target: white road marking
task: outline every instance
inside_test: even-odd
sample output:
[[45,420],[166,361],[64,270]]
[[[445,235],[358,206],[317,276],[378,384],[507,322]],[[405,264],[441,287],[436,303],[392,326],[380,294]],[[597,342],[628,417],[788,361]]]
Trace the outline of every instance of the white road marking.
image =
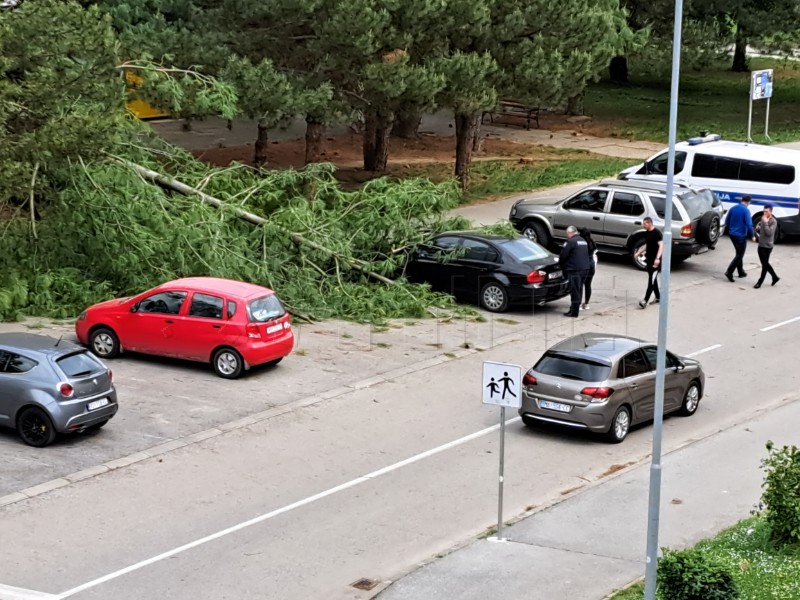
[[759,330],[762,332],[766,332],[797,321],[800,321],[800,317],[796,317],[761,329]]
[[699,355],[719,348],[723,346],[720,344],[716,344],[711,346],[710,346],[694,352],[686,355],[688,357],[694,357]]
[[0,584],[0,600],[58,600],[61,596],[31,590],[4,585]]
[[[452,448],[463,444],[498,430],[501,426],[497,424],[413,456],[393,464],[306,498],[196,540],[78,586],[55,596],[41,596],[55,600],[64,599],[175,555],[273,518],[376,478]],[[506,420],[507,425],[520,421],[520,416]],[[8,600],[29,600],[28,596],[10,597]],[[30,600],[38,600],[39,597],[33,596]],[[0,600],[5,600],[1,595]]]

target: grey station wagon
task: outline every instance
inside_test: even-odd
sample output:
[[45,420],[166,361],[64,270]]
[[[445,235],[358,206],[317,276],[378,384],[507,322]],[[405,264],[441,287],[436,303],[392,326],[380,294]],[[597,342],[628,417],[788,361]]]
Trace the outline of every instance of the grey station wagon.
[[[599,333],[586,333],[566,339],[551,347],[523,377],[522,403],[519,413],[524,423],[530,427],[540,423],[552,423],[604,434],[609,441],[616,443],[623,441],[632,425],[653,419],[655,412],[656,345],[628,336]],[[698,360],[676,356],[668,351],[666,357],[664,413],[676,412],[686,416],[695,414],[703,394],[705,375]]]
[[118,408],[116,391],[112,381],[111,371],[85,349],[69,342],[47,336],[27,333],[0,333],[0,425],[16,429],[24,443],[40,448],[51,443],[58,433],[69,433],[102,428],[116,413]]
[[[512,206],[509,217],[512,225],[528,238],[544,246],[550,246],[555,242],[565,240],[567,227],[588,228],[600,251],[631,256],[636,267],[645,270],[644,255],[637,256],[637,252],[644,244],[643,218],[650,217],[662,232],[665,225],[666,183],[646,181],[626,181],[607,179],[587,187],[560,202],[552,199],[522,199]],[[676,265],[692,256],[714,248],[720,236],[723,210],[721,201],[709,189],[695,189],[675,184],[672,208],[672,260]]]

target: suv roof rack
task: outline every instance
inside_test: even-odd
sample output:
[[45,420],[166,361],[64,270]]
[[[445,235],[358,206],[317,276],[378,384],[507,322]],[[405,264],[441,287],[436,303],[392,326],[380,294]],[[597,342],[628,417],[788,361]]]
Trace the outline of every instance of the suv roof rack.
[[[655,191],[666,193],[667,186],[666,182],[638,179],[633,180],[629,179],[604,179],[597,184],[603,187],[627,188],[640,190]],[[674,182],[672,186],[676,189],[687,190],[693,189],[684,183]]]

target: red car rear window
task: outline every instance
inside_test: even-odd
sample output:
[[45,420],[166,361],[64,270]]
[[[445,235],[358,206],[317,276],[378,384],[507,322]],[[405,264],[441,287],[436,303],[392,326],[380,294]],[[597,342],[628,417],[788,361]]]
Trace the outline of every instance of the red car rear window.
[[264,322],[276,319],[287,313],[275,293],[267,296],[250,301],[247,306],[248,317],[250,322]]

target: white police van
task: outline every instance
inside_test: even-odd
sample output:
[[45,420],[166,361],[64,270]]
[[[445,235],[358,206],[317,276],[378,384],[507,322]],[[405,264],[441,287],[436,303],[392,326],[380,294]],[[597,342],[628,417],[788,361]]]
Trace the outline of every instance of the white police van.
[[[755,223],[760,220],[764,204],[771,204],[778,223],[778,237],[800,234],[800,151],[756,144],[721,140],[720,135],[707,135],[676,144],[674,182],[697,188],[709,188],[719,197],[726,212],[745,195],[751,195],[750,211]],[[668,151],[664,150],[641,164],[622,171],[618,178],[632,180],[639,179],[665,181],[667,172]]]

